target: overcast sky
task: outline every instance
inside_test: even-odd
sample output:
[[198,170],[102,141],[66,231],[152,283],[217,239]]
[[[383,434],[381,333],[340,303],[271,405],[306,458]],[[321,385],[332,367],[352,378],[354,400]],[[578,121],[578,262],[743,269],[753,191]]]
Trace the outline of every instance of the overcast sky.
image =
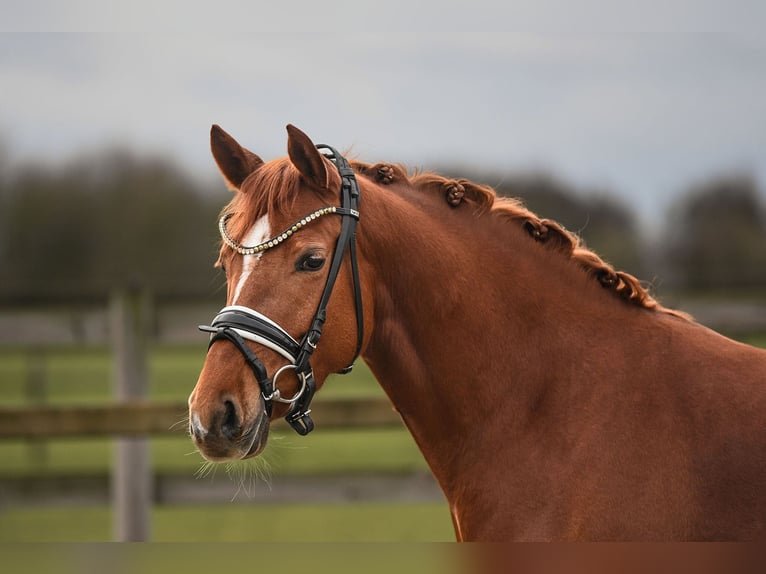
[[0,16],[0,139],[15,160],[37,156],[54,162],[116,144],[170,155],[202,177],[214,173],[208,145],[209,124],[218,123],[264,159],[285,154],[285,124],[294,123],[318,142],[329,143],[367,161],[398,161],[413,167],[478,165],[498,173],[544,168],[583,188],[601,187],[615,191],[646,220],[662,216],[667,206],[688,184],[723,172],[750,171],[766,188],[766,15],[765,2],[707,1],[621,2],[451,2],[447,1],[325,2],[304,0],[273,2],[165,2],[137,0],[123,4],[100,1],[2,0]]

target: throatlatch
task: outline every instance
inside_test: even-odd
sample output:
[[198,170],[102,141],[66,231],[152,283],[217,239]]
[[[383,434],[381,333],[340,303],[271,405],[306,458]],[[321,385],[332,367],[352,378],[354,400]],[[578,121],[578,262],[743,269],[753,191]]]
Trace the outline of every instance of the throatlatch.
[[[341,229],[331,263],[326,283],[313,319],[300,344],[278,324],[255,310],[242,306],[228,306],[221,309],[209,326],[201,325],[198,329],[211,333],[208,350],[216,341],[228,340],[241,352],[259,384],[268,415],[272,413],[274,401],[292,405],[284,418],[299,435],[306,435],[314,429],[314,423],[310,416],[310,404],[316,390],[316,384],[310,362],[311,355],[319,343],[326,317],[326,308],[339,273],[342,262],[347,252],[350,260],[354,290],[357,331],[357,344],[354,357],[350,364],[339,372],[343,374],[350,372],[361,350],[363,338],[363,311],[356,250],[356,229],[359,218],[359,187],[353,169],[347,160],[330,146],[318,145],[317,149],[335,164],[341,177],[340,207],[330,206],[318,210],[304,218],[274,238],[255,246],[243,246],[231,238],[226,231],[226,222],[232,214],[226,214],[218,221],[223,242],[244,256],[258,253],[277,246],[314,220],[325,215],[336,214],[342,217]],[[276,371],[273,377],[269,378],[266,368],[246,341],[250,341],[269,348],[283,356],[289,362]],[[294,370],[302,386],[295,395],[289,399],[281,396],[277,383],[279,376],[286,370]]]

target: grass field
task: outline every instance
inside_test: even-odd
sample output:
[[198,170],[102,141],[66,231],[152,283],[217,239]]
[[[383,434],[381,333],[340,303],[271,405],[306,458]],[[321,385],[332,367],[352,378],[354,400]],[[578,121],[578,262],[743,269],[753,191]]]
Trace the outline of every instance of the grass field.
[[[187,505],[180,507],[155,507],[152,512],[152,541],[163,542],[378,542],[447,541],[455,539],[447,505],[430,503],[388,504],[359,502],[354,504],[248,505]],[[73,507],[65,508],[5,509],[0,516],[0,542],[94,542],[111,540],[111,513],[107,507]]]

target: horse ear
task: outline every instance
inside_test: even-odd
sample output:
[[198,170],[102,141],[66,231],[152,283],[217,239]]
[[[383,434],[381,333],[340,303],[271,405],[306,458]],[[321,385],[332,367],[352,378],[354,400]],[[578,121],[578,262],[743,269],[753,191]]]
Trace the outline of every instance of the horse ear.
[[291,161],[298,170],[301,175],[309,182],[323,189],[328,189],[330,186],[330,174],[326,160],[307,135],[293,125],[287,125],[288,139],[288,154]]
[[230,135],[217,125],[213,125],[211,129],[211,148],[213,156],[228,186],[235,191],[239,191],[244,180],[264,163],[257,155],[242,147]]

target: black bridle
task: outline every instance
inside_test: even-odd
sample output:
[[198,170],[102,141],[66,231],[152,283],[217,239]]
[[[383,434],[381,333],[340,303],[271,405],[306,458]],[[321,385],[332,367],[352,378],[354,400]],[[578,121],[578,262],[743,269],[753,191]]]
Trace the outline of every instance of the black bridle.
[[[309,329],[299,343],[274,321],[252,309],[241,306],[228,306],[219,311],[210,326],[199,326],[200,330],[211,333],[208,349],[218,340],[229,340],[241,352],[259,384],[269,417],[275,401],[291,405],[285,419],[298,434],[305,435],[313,430],[314,424],[310,416],[310,404],[316,391],[316,383],[310,363],[310,358],[320,339],[326,318],[326,309],[339,273],[342,262],[348,251],[351,267],[355,299],[357,331],[357,347],[351,363],[339,373],[344,374],[350,372],[361,350],[363,338],[363,311],[356,250],[356,229],[359,216],[359,187],[353,169],[347,160],[330,146],[318,145],[318,149],[335,164],[341,178],[340,207],[325,207],[298,222],[273,239],[254,247],[245,247],[233,241],[226,232],[225,225],[229,215],[222,217],[219,226],[224,242],[243,254],[253,254],[276,246],[316,218],[330,214],[340,215],[342,219],[340,232],[323,292]],[[273,377],[269,378],[266,368],[245,341],[256,342],[277,352],[290,362],[276,371]],[[286,370],[294,370],[301,384],[299,391],[290,399],[283,398],[276,386],[278,376]]]

